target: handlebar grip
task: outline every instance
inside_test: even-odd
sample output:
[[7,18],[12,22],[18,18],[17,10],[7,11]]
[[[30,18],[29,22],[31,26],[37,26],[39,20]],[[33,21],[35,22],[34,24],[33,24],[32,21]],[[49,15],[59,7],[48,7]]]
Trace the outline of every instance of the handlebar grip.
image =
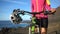
[[51,14],[54,15],[56,11],[53,12],[49,11],[45,11],[44,14],[46,15],[50,14],[49,15]]

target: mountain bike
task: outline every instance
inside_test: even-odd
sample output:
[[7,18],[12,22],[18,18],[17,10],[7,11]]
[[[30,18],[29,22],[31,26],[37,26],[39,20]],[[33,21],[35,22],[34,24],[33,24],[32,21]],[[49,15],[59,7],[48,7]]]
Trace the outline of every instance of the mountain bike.
[[35,31],[35,26],[39,27],[34,23],[36,23],[35,19],[36,19],[35,15],[37,14],[44,13],[46,15],[54,14],[56,12],[52,13],[51,11],[47,11],[35,12],[24,11],[24,10],[15,9],[15,11],[14,9],[11,17],[11,21],[16,24],[17,24],[21,23],[22,19],[21,16],[18,15],[26,15],[27,12],[29,16],[29,14],[33,15],[31,19],[31,24],[29,26],[29,34],[35,34],[34,29]]

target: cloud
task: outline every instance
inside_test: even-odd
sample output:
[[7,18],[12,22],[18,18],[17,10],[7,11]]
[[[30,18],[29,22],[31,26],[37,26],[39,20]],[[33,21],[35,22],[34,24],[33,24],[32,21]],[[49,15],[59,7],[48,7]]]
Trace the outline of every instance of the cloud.
[[24,2],[15,0],[2,0],[4,1],[13,3],[20,4],[26,5],[28,3]]

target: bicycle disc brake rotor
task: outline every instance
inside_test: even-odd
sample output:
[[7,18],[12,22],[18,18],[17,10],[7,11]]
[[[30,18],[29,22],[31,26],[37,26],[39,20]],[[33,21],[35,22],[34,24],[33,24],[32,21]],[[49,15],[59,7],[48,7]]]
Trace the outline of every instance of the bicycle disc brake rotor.
[[15,23],[13,24],[17,24],[21,23],[22,19],[20,16],[15,16],[13,15],[9,18],[11,18],[11,22]]

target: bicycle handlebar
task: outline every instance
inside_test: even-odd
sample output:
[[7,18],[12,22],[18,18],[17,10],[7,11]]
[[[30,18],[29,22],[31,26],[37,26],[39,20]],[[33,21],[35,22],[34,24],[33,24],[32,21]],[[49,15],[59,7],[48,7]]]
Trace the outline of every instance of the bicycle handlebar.
[[33,12],[23,11],[19,11],[20,13],[18,14],[22,14],[25,15],[25,13],[33,14],[34,15],[44,13],[46,15],[51,14],[55,14],[50,11],[45,11],[37,12]]
[[35,12],[31,12],[18,9],[17,10],[13,10],[13,12],[16,12],[14,13],[25,15],[25,13],[33,14],[34,15],[38,14],[43,13],[46,15],[50,14],[54,14],[55,12],[52,13],[51,11],[47,11]]

